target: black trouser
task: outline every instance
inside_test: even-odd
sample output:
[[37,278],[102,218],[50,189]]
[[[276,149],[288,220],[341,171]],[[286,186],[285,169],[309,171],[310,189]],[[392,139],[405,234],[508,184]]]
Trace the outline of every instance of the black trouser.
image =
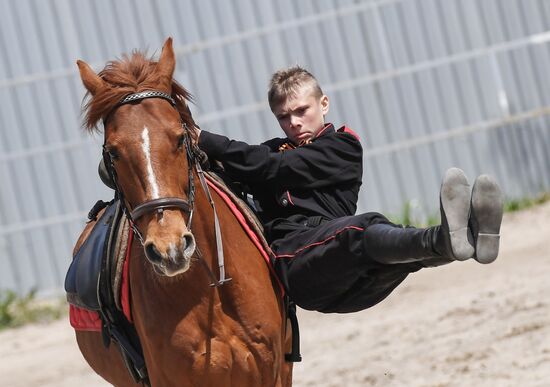
[[354,312],[371,307],[386,298],[410,273],[418,271],[423,267],[437,266],[453,261],[434,250],[432,238],[439,227],[427,229],[406,228],[392,223],[382,215],[377,213],[366,213],[360,215],[345,217],[326,222],[314,228],[306,228],[287,234],[284,238],[274,241],[271,246],[276,256],[274,265],[291,299],[304,309],[340,313]]

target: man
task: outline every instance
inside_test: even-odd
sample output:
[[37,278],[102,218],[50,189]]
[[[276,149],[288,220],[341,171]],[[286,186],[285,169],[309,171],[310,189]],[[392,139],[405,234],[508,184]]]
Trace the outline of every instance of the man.
[[385,298],[411,273],[420,269],[473,258],[482,263],[489,263],[497,257],[503,204],[500,189],[492,177],[479,176],[471,193],[465,174],[457,168],[449,169],[444,177],[440,194],[442,225],[423,229],[396,225],[379,213],[367,213],[354,216],[362,177],[362,148],[357,135],[345,127],[335,130],[334,125],[325,123],[325,116],[329,110],[329,99],[322,91],[316,79],[305,69],[293,67],[276,72],[271,79],[268,95],[269,104],[286,137],[272,139],[260,145],[250,145],[205,131],[198,132],[198,145],[211,158],[221,161],[228,176],[249,186],[256,203],[259,216],[264,225],[267,238],[275,254],[274,265],[291,299],[302,308],[324,312],[352,312],[371,307]]

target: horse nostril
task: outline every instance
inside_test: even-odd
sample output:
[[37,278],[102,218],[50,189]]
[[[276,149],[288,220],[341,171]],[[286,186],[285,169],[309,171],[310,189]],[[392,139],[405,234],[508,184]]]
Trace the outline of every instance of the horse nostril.
[[195,249],[195,240],[192,234],[190,232],[189,234],[185,234],[183,237],[183,245],[185,254],[191,254]]
[[145,247],[145,251],[146,255],[151,262],[155,262],[156,263],[161,262],[162,258],[162,256],[153,243],[147,243]]

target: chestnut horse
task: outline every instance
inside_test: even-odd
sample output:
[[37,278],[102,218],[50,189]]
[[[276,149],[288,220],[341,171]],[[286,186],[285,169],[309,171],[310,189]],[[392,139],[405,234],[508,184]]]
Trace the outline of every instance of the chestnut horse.
[[[172,78],[175,66],[175,56],[170,37],[164,44],[158,63],[138,52],[109,63],[98,75],[83,61],[77,61],[81,78],[90,98],[86,106],[86,126],[91,132],[102,119],[104,123],[104,148],[112,161],[117,187],[124,195],[124,201],[129,214],[136,214],[135,208],[145,203],[145,209],[134,219],[135,233],[139,234],[132,243],[129,275],[132,317],[142,346],[151,386],[291,386],[292,364],[285,362],[285,349],[290,349],[280,291],[260,253],[245,233],[223,200],[213,191],[212,198],[217,210],[225,255],[225,268],[232,281],[216,287],[209,286],[213,272],[219,274],[213,210],[205,191],[198,185],[193,206],[192,234],[187,225],[189,210],[183,203],[193,201],[189,196],[190,181],[199,181],[197,170],[189,168],[186,152],[190,143],[185,139],[194,135],[194,124],[187,106],[190,94]],[[105,347],[100,333],[77,331],[76,336],[80,349],[86,360],[95,371],[113,385],[126,386],[136,385],[126,369],[116,346]],[[140,99],[120,105],[121,99],[129,95],[152,90],[168,97]],[[160,211],[153,204],[167,198],[174,202]],[[89,224],[80,237],[75,250],[85,240],[90,230]],[[197,249],[207,265],[197,265]]]

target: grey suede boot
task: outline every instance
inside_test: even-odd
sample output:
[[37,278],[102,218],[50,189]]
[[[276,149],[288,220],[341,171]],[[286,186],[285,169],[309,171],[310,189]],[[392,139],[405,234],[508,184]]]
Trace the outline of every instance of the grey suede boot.
[[493,178],[487,175],[481,175],[475,180],[472,192],[469,224],[475,249],[475,254],[474,258],[480,263],[486,264],[494,261],[497,257],[499,249],[500,230],[503,214],[503,196],[499,186]]

